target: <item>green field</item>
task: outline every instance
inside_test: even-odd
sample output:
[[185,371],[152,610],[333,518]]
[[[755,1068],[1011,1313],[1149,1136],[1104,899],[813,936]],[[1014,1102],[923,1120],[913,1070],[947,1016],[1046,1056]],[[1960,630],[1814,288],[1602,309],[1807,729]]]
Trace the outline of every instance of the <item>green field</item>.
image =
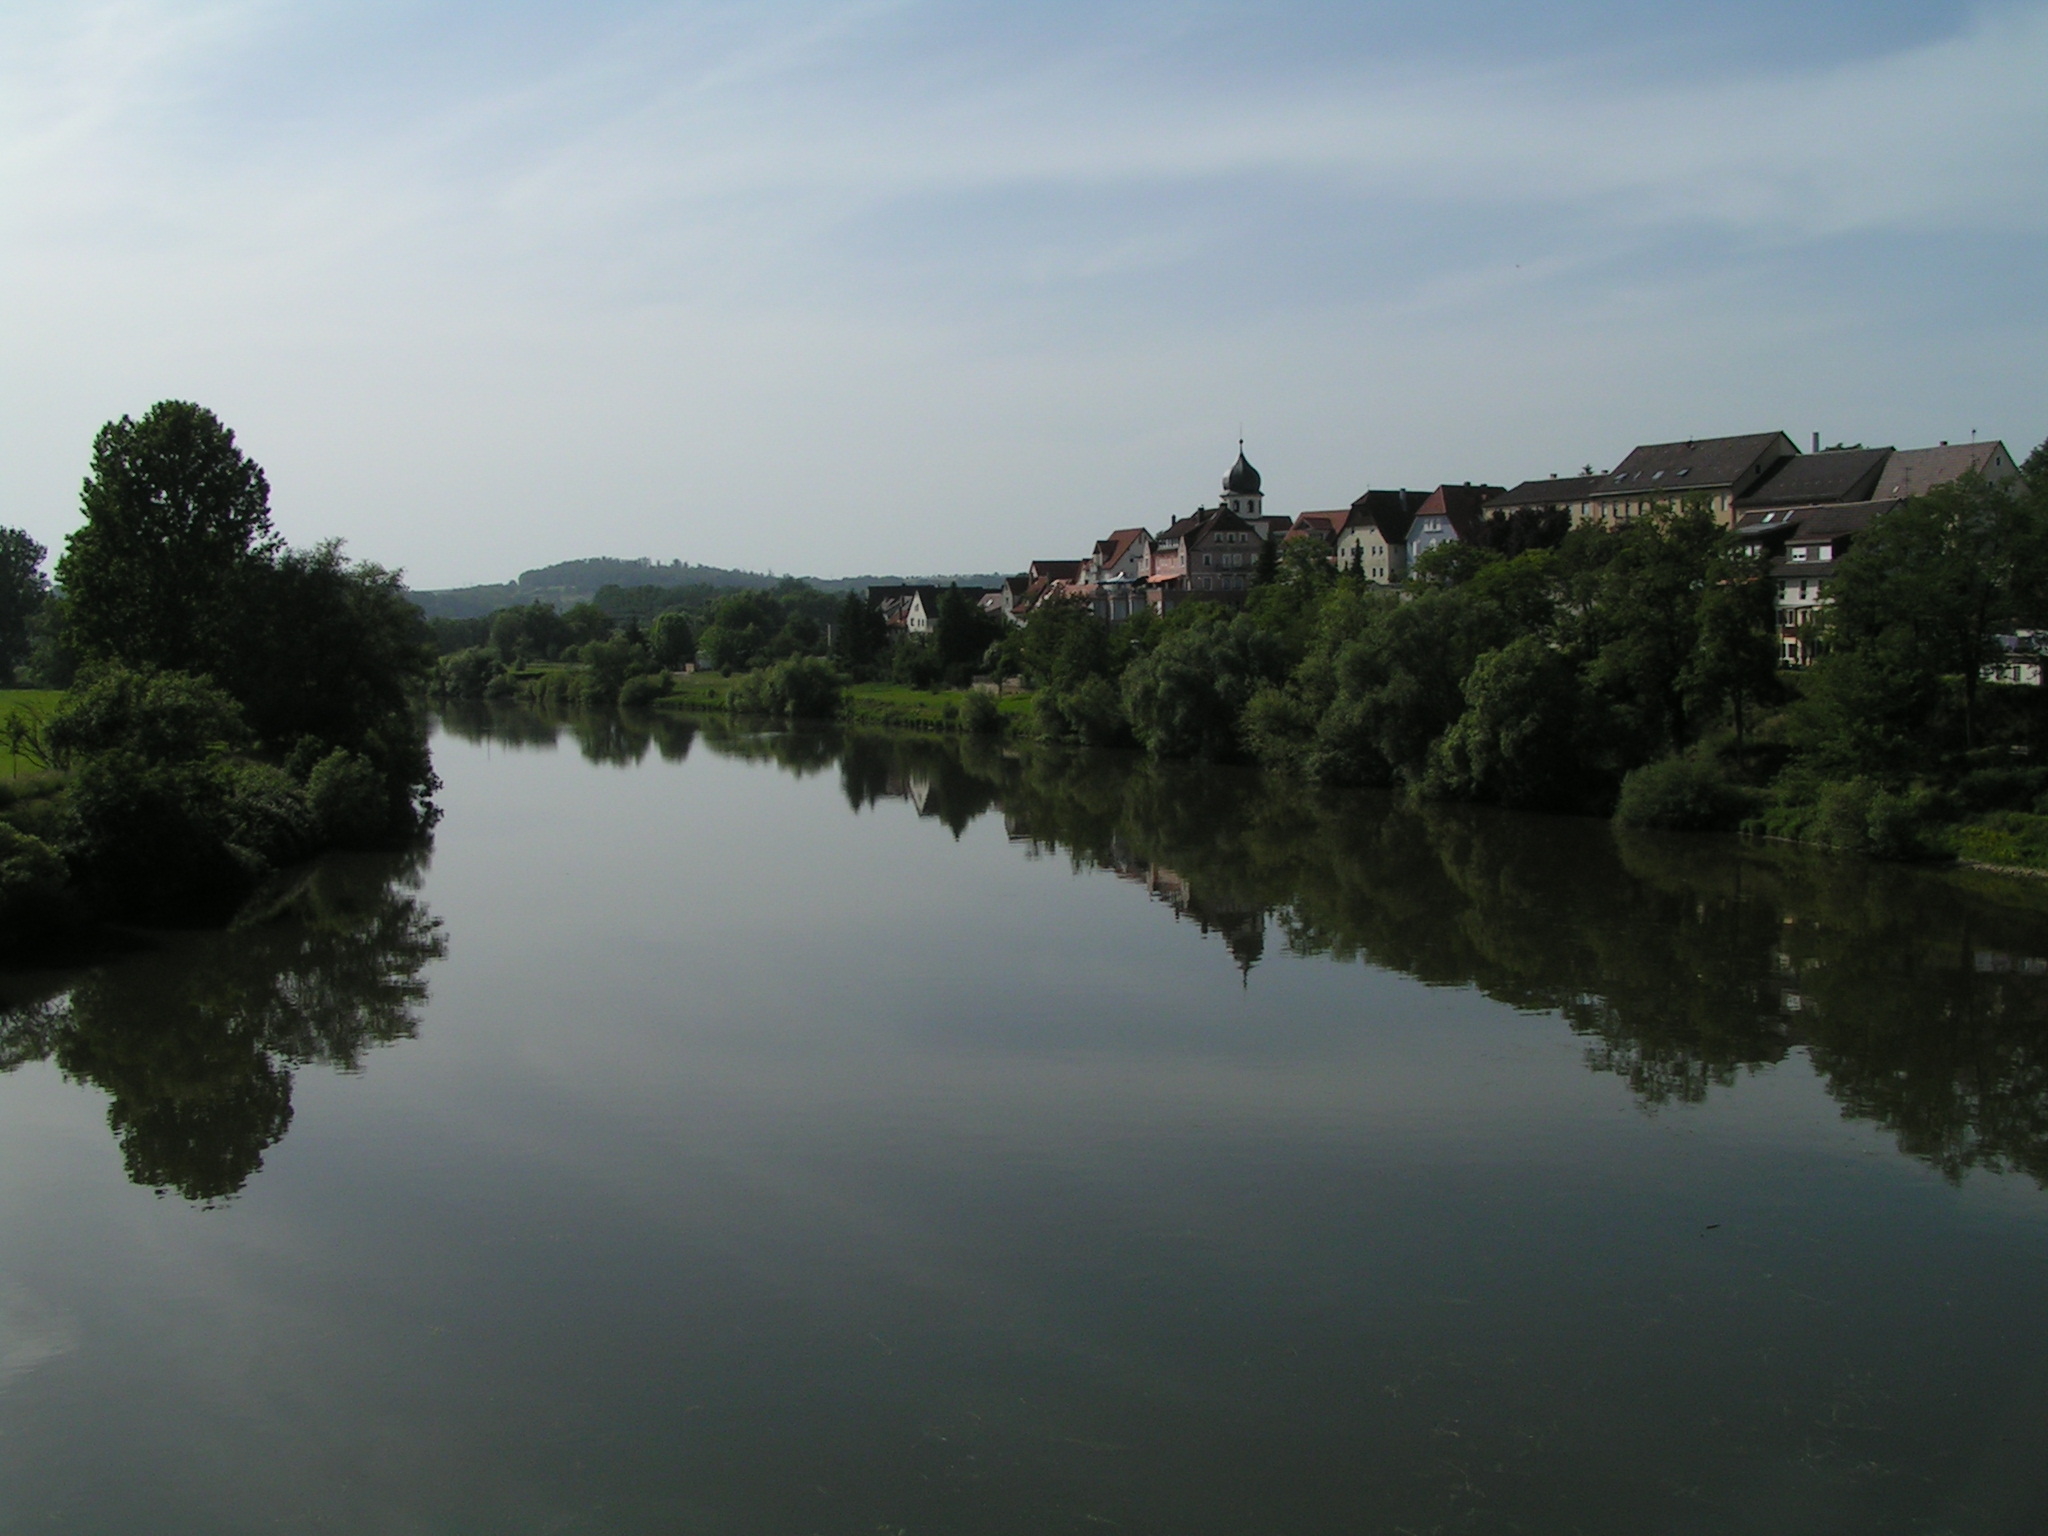
[[[32,712],[47,720],[63,695],[56,691],[28,690],[0,690],[0,730],[14,716],[25,711]],[[11,778],[42,772],[41,765],[29,759],[16,757],[9,748],[5,736],[0,734],[0,778]]]

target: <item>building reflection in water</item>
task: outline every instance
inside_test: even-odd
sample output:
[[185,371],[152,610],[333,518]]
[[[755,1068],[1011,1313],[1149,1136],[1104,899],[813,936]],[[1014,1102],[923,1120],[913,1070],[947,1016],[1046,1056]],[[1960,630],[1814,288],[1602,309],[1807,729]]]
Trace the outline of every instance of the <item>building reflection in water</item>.
[[1894,866],[1721,837],[1621,833],[1603,822],[1404,802],[1386,794],[1324,790],[1247,771],[980,740],[831,731],[767,731],[706,717],[700,738],[710,750],[812,773],[836,759],[847,800],[856,813],[893,798],[958,836],[980,816],[999,813],[1007,836],[1028,854],[1113,873],[1218,939],[1246,984],[1272,936],[1289,954],[1361,961],[1438,986],[1470,987],[1520,1010],[1559,1017],[1584,1040],[1588,1069],[1621,1077],[1644,1108],[1699,1101],[1802,1051],[1848,1114],[1888,1127],[1904,1149],[1956,1179],[1972,1168],[2022,1171],[2048,1185],[2048,883]]

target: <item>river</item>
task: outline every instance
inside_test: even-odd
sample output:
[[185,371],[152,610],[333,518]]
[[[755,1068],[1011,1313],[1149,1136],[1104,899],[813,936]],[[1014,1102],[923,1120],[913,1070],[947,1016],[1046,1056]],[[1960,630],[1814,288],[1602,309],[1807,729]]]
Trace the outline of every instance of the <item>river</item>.
[[562,719],[479,707],[444,718],[434,742],[446,819],[420,854],[331,860],[280,884],[229,932],[163,934],[86,971],[0,977],[0,1532],[753,1533],[2040,1532],[2048,1518],[2048,883],[1889,867],[1716,838],[1620,836],[1605,825],[1312,790],[1244,772],[936,738],[747,730],[725,720]]

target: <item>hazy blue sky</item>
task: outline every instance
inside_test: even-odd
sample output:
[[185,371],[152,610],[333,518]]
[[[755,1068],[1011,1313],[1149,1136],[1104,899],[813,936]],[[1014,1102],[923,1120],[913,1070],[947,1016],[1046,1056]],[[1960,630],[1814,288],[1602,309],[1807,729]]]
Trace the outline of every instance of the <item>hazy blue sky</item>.
[[1277,511],[1343,505],[1368,486],[1518,478],[1611,463],[1637,441],[1762,429],[1907,446],[1981,431],[2024,451],[2048,429],[2048,4],[1762,3],[1030,4],[83,3],[12,0],[0,13],[0,519],[60,544],[98,424],[173,395],[215,408],[271,473],[277,521],[295,542],[333,534],[427,586],[496,579],[559,557],[640,554],[813,573],[1013,568],[1036,556],[1075,556],[1113,526],[1158,525],[1213,495],[1241,425]]

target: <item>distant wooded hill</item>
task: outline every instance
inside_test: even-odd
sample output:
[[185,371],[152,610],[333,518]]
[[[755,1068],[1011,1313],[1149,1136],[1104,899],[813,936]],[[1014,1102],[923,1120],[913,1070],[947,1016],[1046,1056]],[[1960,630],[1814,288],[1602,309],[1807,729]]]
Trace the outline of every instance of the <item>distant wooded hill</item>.
[[[740,589],[771,588],[784,578],[765,573],[672,561],[665,564],[648,559],[592,558],[562,562],[521,573],[515,582],[409,592],[410,597],[429,617],[464,618],[481,616],[506,607],[543,601],[559,608],[594,599],[601,588],[687,587]],[[801,578],[816,589],[831,592],[909,582],[994,587],[1004,578],[998,573],[948,575],[867,575],[837,578]]]

